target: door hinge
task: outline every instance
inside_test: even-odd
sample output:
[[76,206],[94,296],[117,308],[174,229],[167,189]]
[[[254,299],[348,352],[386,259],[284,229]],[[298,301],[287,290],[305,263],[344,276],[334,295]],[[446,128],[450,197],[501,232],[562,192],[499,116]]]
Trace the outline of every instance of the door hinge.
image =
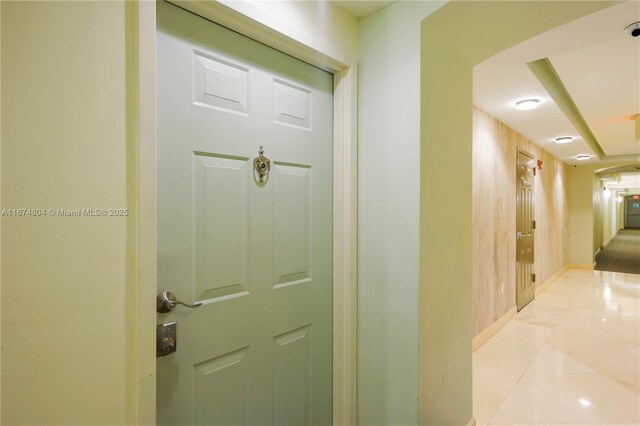
[[536,278],[535,273],[532,273],[531,276],[531,282],[534,283],[536,282]]
[[532,222],[532,229],[534,229],[535,231],[536,227],[536,222],[534,219]]

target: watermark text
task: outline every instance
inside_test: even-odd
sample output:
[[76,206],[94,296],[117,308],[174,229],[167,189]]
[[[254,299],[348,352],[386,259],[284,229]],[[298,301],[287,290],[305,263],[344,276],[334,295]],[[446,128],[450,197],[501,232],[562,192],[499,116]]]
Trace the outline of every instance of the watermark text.
[[5,208],[0,210],[0,216],[5,217],[125,217],[129,215],[129,210],[125,208],[80,208],[76,209],[60,208]]

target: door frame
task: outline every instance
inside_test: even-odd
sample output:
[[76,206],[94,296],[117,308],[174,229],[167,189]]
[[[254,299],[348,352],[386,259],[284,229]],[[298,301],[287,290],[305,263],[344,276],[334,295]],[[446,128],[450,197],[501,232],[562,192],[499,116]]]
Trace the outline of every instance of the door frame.
[[[129,358],[126,365],[128,382],[128,417],[132,424],[155,424],[156,402],[155,324],[156,270],[156,70],[156,1],[125,2],[125,34],[128,57],[126,64],[127,166],[129,202],[132,213],[129,219],[127,262],[131,284],[127,300],[127,311]],[[333,148],[333,425],[351,425],[356,423],[357,279],[357,64],[354,58],[341,58],[317,50],[304,42],[265,25],[255,18],[216,1],[194,1],[170,0],[174,4],[255,40],[330,72],[334,75]]]
[[[516,154],[516,178],[517,180],[518,160],[518,155],[521,154],[535,161],[536,157],[532,154],[522,148],[518,147]],[[534,168],[534,177],[532,189],[533,215],[535,222],[535,193],[536,189],[535,178],[537,174],[535,171],[535,165]],[[515,244],[516,250],[516,256],[515,260],[516,266],[516,278],[515,283],[516,289],[515,293],[516,301],[516,307],[518,308],[518,293],[517,270],[517,250],[518,244],[517,239]],[[534,231],[533,251],[534,249],[533,264],[533,269],[535,272],[536,262],[535,264],[536,242],[535,233]],[[518,214],[517,191],[517,183],[516,186],[516,219]],[[535,283],[536,282],[532,283],[534,291],[534,295],[531,301],[535,300]],[[516,220],[516,229],[517,227],[517,218]],[[524,308],[522,307],[517,310]]]

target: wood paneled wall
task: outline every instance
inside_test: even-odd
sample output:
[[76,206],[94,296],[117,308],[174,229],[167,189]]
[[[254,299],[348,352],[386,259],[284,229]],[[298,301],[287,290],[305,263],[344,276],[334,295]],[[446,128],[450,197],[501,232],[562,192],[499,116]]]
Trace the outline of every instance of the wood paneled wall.
[[515,295],[516,201],[516,157],[518,148],[543,161],[543,168],[537,171],[534,186],[535,217],[537,228],[535,234],[535,261],[536,287],[541,285],[568,263],[568,186],[569,166],[565,164],[492,116],[478,108],[474,108],[473,117],[473,266],[473,301],[474,337],[509,311],[516,303]]

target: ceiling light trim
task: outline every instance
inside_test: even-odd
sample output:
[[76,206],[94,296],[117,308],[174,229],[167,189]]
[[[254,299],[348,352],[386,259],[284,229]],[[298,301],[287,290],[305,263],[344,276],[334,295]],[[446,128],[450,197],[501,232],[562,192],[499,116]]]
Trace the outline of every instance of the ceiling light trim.
[[531,110],[535,109],[539,107],[541,103],[539,99],[531,98],[527,99],[525,99],[515,102],[515,108],[522,111]]
[[561,137],[557,137],[555,140],[556,143],[561,144],[565,144],[569,143],[573,141],[573,137],[569,136],[565,136]]
[[603,160],[607,158],[601,146],[595,137],[562,81],[548,58],[544,58],[527,63],[527,65],[531,71],[575,128],[596,155],[598,159]]

